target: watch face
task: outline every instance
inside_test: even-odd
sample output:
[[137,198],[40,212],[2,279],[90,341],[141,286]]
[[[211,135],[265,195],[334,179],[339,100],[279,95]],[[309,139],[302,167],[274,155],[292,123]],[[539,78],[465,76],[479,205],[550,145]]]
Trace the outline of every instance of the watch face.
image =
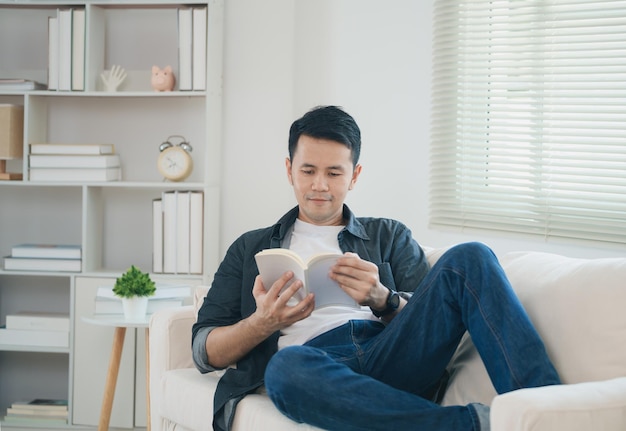
[[388,306],[394,310],[398,308],[400,303],[400,297],[398,293],[396,292],[392,292],[389,297],[388,302]]
[[173,181],[182,181],[190,175],[192,168],[192,159],[188,152],[178,146],[176,147],[171,147],[164,150],[160,155],[158,161],[158,168],[160,173],[166,178]]

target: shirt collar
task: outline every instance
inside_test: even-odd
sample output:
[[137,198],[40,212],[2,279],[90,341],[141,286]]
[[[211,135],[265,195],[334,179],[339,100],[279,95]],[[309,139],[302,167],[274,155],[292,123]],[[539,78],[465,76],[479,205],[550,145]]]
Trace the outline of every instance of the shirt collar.
[[[292,227],[299,213],[299,207],[297,205],[285,214],[281,218],[274,226],[273,233],[273,237],[279,241],[282,242],[285,237]],[[343,216],[347,223],[342,233],[346,231],[354,236],[365,240],[369,240],[369,237],[366,232],[364,227],[347,205],[343,204]]]

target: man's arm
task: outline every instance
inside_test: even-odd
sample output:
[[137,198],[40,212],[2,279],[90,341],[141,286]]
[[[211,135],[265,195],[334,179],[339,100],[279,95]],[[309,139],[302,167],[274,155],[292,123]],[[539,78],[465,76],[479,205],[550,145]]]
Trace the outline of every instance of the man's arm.
[[256,311],[251,315],[232,325],[214,328],[208,335],[205,344],[209,364],[216,369],[225,368],[237,362],[273,333],[309,316],[314,308],[313,294],[310,294],[297,304],[289,307],[286,302],[302,287],[302,281],[296,280],[281,294],[282,289],[293,277],[293,273],[287,272],[266,291],[260,276],[256,277],[253,289],[253,295],[256,302]]

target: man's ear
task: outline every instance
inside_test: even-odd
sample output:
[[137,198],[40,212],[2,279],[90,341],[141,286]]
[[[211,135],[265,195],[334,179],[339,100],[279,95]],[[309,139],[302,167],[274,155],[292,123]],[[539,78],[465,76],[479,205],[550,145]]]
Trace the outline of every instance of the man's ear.
[[352,190],[357,181],[362,169],[362,165],[358,164],[354,168],[351,181],[349,188],[349,190]]
[[289,158],[288,156],[285,160],[285,164],[288,180],[291,186],[292,185],[293,187],[292,170],[291,172],[292,166]]

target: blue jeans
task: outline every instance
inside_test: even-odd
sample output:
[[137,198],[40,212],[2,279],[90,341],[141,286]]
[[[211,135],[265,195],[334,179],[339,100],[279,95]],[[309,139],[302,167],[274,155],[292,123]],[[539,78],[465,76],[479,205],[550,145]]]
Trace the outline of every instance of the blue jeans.
[[305,422],[324,429],[346,431],[355,430],[481,430],[475,405],[442,407],[432,401],[447,366],[463,334],[469,331],[498,393],[519,389],[560,383],[558,375],[547,355],[544,345],[512,289],[494,254],[481,243],[466,243],[452,248],[441,257],[421,283],[404,309],[386,326],[379,322],[355,320],[319,336],[302,346],[286,347],[273,356],[266,370],[265,383],[268,394],[280,411],[297,422]]

